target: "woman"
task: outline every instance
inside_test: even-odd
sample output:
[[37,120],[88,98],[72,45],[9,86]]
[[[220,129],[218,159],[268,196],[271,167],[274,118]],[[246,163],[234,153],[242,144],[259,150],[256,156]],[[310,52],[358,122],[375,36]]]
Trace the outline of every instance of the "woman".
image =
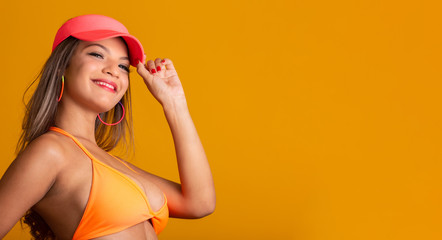
[[[55,38],[52,53],[42,70],[37,88],[28,104],[23,124],[23,132],[18,147],[18,155],[0,181],[0,239],[4,236],[24,214],[24,222],[31,226],[31,234],[37,239],[157,239],[157,234],[163,230],[169,217],[184,218],[200,218],[213,212],[215,207],[215,194],[212,176],[203,148],[187,108],[186,99],[179,79],[171,60],[166,58],[145,61],[143,47],[137,39],[129,34],[124,26],[114,19],[99,15],[83,15],[69,20],[59,29]],[[132,137],[125,134],[132,135],[129,70],[130,65],[135,66],[150,92],[162,106],[174,139],[181,184],[158,177],[108,153],[114,147]]]

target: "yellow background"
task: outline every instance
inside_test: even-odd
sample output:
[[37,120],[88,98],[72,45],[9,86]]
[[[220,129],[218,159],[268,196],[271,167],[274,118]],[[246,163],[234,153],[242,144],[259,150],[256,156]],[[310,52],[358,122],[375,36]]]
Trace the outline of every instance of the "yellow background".
[[[14,148],[19,136],[23,109],[21,98],[26,87],[36,75],[49,55],[53,38],[59,26],[70,17],[91,13],[108,15],[121,21],[144,45],[148,58],[167,57],[174,61],[186,93],[190,110],[212,167],[217,193],[217,207],[214,214],[199,220],[172,219],[159,239],[300,239],[304,240],[329,239],[442,239],[442,150],[441,82],[442,78],[442,22],[440,1],[386,1],[380,0],[342,1],[279,0],[267,1],[196,1],[112,1],[3,1],[0,12],[1,85],[2,125],[0,175],[14,158]],[[136,157],[132,162],[151,172],[178,181],[172,138],[160,106],[150,94],[134,71],[132,78],[136,142]],[[17,225],[4,239],[27,239],[27,235]]]

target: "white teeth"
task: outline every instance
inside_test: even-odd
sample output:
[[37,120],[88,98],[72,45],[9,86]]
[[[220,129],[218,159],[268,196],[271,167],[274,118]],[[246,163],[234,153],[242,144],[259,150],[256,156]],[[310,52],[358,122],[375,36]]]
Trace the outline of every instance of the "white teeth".
[[98,81],[95,81],[93,82],[99,85],[102,85],[112,89],[115,90],[115,88],[111,85],[107,83]]

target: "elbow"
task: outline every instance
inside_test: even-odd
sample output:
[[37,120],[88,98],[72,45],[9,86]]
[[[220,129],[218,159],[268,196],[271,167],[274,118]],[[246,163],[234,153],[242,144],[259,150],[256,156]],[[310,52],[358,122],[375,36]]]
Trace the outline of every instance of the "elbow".
[[215,204],[213,204],[213,205],[205,207],[201,207],[198,211],[195,212],[195,214],[194,218],[202,218],[207,216],[211,214],[215,211]]
[[215,195],[213,198],[202,201],[194,207],[195,211],[194,212],[194,218],[202,218],[207,216],[211,214],[215,211],[216,204],[216,200]]
[[201,215],[200,218],[207,216],[211,214],[215,211],[216,205],[216,201],[214,200],[204,208],[204,210]]

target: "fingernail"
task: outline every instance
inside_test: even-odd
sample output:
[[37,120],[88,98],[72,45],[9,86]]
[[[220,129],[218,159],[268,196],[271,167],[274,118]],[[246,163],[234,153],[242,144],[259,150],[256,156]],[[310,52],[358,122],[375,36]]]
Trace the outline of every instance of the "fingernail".
[[156,73],[156,70],[154,69],[151,70],[152,73]]
[[160,61],[163,63],[165,63],[165,60]]
[[161,67],[159,66],[156,67],[156,68],[158,72],[161,71]]

